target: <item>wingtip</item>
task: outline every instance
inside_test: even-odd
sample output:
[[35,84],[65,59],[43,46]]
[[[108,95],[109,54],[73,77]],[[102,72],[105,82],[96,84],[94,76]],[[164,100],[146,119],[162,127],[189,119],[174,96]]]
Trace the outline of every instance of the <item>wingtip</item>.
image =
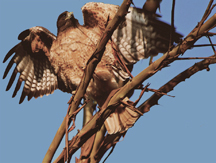
[[11,57],[16,50],[21,44],[22,43],[19,43],[16,45],[11,49],[9,51],[4,58],[3,63],[5,63],[8,59],[9,58]]
[[18,39],[18,40],[22,40],[26,38],[30,33],[31,32],[30,29],[27,29],[23,31],[19,34]]
[[7,59],[5,58],[4,57],[3,63],[5,63]]
[[20,104],[24,101],[24,97],[23,99],[20,98],[19,104]]
[[11,88],[7,86],[5,91],[7,91]]
[[4,74],[2,79],[5,79],[6,77],[6,75]]
[[[10,56],[14,53],[11,49],[6,55],[3,60],[3,63],[5,63]],[[12,47],[12,49],[13,49],[13,48]]]
[[6,91],[8,91],[11,87],[13,83],[14,82],[9,82],[6,88]]
[[26,96],[25,90],[24,89],[20,98],[19,103],[20,104],[23,102]]
[[15,87],[14,93],[13,91],[12,98],[14,98],[15,97],[17,93],[16,89]]

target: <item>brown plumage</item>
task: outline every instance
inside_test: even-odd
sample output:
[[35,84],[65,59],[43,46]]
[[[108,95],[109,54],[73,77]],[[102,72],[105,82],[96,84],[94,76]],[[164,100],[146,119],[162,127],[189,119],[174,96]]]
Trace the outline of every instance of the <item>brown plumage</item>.
[[5,62],[14,52],[15,54],[10,61],[4,73],[3,79],[4,77],[5,79],[14,62],[16,66],[10,79],[6,90],[9,90],[14,81],[15,77],[19,71],[20,75],[12,97],[15,97],[17,92],[20,88],[22,81],[25,81],[25,83],[21,97],[19,103],[22,103],[27,94],[29,101],[33,97],[37,98],[39,96],[47,95],[51,93],[56,89],[58,85],[57,81],[57,77],[54,72],[54,70],[45,54],[48,54],[53,41],[57,38],[46,29],[42,27],[34,27],[29,29],[22,32],[17,38],[22,41],[10,50],[5,57],[3,62]]
[[[55,89],[59,89],[65,92],[71,92],[76,89],[80,82],[87,62],[91,56],[101,35],[105,28],[107,22],[107,18],[112,19],[118,10],[118,6],[100,3],[88,3],[82,7],[84,18],[84,25],[80,25],[78,21],[74,17],[72,13],[64,12],[59,16],[57,21],[58,35],[56,37],[46,29],[42,27],[34,27],[24,31],[19,35],[18,39],[22,41],[9,51],[5,57],[4,62],[15,52],[5,71],[3,78],[5,78],[13,63],[17,63],[6,90],[9,90],[18,71],[20,74],[13,96],[14,97],[19,89],[22,81],[26,81],[23,90],[20,100],[21,104],[27,95],[29,100],[35,97],[51,94]],[[119,88],[119,81],[124,81],[129,77],[122,65],[116,60],[116,51],[112,48],[116,46],[120,56],[126,65],[132,65],[141,59],[156,55],[160,52],[167,52],[169,41],[169,25],[158,20],[153,16],[144,14],[142,9],[130,8],[130,12],[126,17],[125,21],[119,25],[118,29],[114,33],[111,40],[107,43],[105,52],[95,71],[92,79],[86,91],[87,96],[97,101],[100,106],[102,105],[109,94],[114,89]],[[110,134],[126,130],[133,125],[139,115],[128,108],[118,107],[105,122],[106,128]],[[175,33],[175,42],[182,36]]]

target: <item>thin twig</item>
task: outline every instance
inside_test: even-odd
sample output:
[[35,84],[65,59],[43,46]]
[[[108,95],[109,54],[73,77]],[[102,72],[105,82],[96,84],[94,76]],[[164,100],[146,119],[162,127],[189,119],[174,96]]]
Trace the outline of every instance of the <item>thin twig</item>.
[[[69,110],[70,106],[68,107],[67,116],[66,114],[66,119],[65,124],[66,122],[65,135],[65,143],[66,155],[66,159],[67,163],[68,163],[70,159],[69,156],[69,150],[68,137],[68,133],[74,129],[75,127],[75,118],[76,116],[83,107],[85,107],[85,106],[87,103],[89,101],[85,101],[87,102],[85,103],[78,109],[74,112],[73,113],[71,117],[69,117]],[[73,124],[70,129],[69,127],[69,123],[72,119],[73,123]]]
[[114,56],[119,63],[125,70],[129,75],[132,79],[133,77],[133,76],[127,67],[125,63],[121,57],[120,56],[120,51],[118,50],[117,49],[113,42],[111,44],[114,51],[115,51]]
[[160,90],[153,89],[149,88],[146,89],[149,91],[151,91],[157,93],[157,94],[166,95],[170,97],[176,97],[174,96],[166,94],[168,93],[163,92]]
[[138,105],[137,104],[140,100],[144,93],[148,88],[148,86],[151,84],[148,83],[142,90],[138,99],[134,102],[134,106]]
[[211,40],[210,36],[207,35],[207,39],[208,38],[212,48],[215,53],[215,48],[214,47],[216,44],[213,44]]
[[216,33],[210,32],[208,32],[208,36],[212,36],[216,35]]
[[[214,6],[213,4],[210,10],[209,9],[209,14],[210,14],[216,5],[215,3]],[[208,16],[209,16],[209,15],[208,14]]]
[[174,26],[174,16],[175,4],[175,0],[173,0],[172,6],[172,10],[171,23],[171,27],[170,36],[169,49],[173,46],[173,42],[174,32],[175,31]]
[[114,145],[113,145],[111,150],[107,156],[104,160],[103,163],[105,163],[105,162],[112,153],[113,152],[116,145],[115,143]]
[[214,0],[210,0],[209,4],[208,5],[204,14],[203,15],[202,19],[201,20],[205,19],[206,16],[208,16],[210,9]]
[[211,46],[216,46],[216,44],[201,44],[199,45],[194,45],[191,47],[198,47]]
[[184,60],[197,59],[214,59],[216,57],[185,57],[183,58],[177,58],[174,60]]
[[200,29],[204,22],[208,17],[210,14],[212,10],[215,6],[215,3],[212,7],[212,4],[214,0],[210,0],[210,1],[206,10],[200,22],[199,23],[197,29],[198,27],[198,33]]

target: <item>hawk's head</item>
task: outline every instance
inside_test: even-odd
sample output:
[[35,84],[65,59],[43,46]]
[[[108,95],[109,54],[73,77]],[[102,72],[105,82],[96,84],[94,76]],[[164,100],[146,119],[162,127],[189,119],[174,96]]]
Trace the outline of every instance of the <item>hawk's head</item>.
[[73,14],[73,12],[70,12],[66,11],[62,13],[61,13],[58,18],[57,23],[58,33],[63,31],[68,28],[72,27],[74,27],[72,28],[77,27],[78,23],[79,25],[77,18],[76,20]]

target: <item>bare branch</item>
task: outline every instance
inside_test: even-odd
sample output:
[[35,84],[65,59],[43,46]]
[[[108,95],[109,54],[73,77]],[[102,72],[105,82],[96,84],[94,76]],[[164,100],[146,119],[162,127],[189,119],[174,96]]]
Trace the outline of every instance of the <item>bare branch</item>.
[[168,93],[162,92],[159,90],[148,88],[148,91],[151,91],[157,93],[157,94],[166,95],[170,97],[176,97],[171,95],[166,94]]
[[214,0],[210,0],[210,1],[206,10],[200,22],[199,23],[197,29],[198,27],[198,32],[200,28],[204,22],[208,17],[211,12],[212,9],[210,9]]
[[[158,89],[161,91],[167,93],[173,90],[173,88],[179,84],[180,82],[184,81],[188,78],[189,78],[196,73],[204,69],[210,69],[207,67],[211,64],[215,64],[216,63],[216,59],[215,56],[214,55],[211,57],[214,57],[213,59],[209,59],[209,58],[194,64],[193,66],[187,69],[175,77],[160,88]],[[162,94],[154,93],[151,97],[138,107],[139,110],[144,113],[148,112],[152,106],[158,104],[158,100],[163,96]]]
[[202,44],[200,45],[194,45],[191,47],[199,47],[212,46],[216,46],[216,44]]
[[187,57],[185,58],[176,58],[176,60],[184,60],[197,59],[214,59],[216,57]]
[[204,14],[201,20],[207,19],[205,18],[208,17],[209,13],[210,10],[214,0],[210,0],[210,1]]
[[169,49],[170,50],[173,45],[173,38],[175,30],[174,23],[174,16],[175,4],[175,0],[173,0],[172,5],[172,10],[171,14],[172,12],[171,19],[171,29],[170,36]]
[[215,44],[212,43],[210,36],[207,35],[207,39],[208,38],[212,48],[214,52],[216,51],[214,47]]

